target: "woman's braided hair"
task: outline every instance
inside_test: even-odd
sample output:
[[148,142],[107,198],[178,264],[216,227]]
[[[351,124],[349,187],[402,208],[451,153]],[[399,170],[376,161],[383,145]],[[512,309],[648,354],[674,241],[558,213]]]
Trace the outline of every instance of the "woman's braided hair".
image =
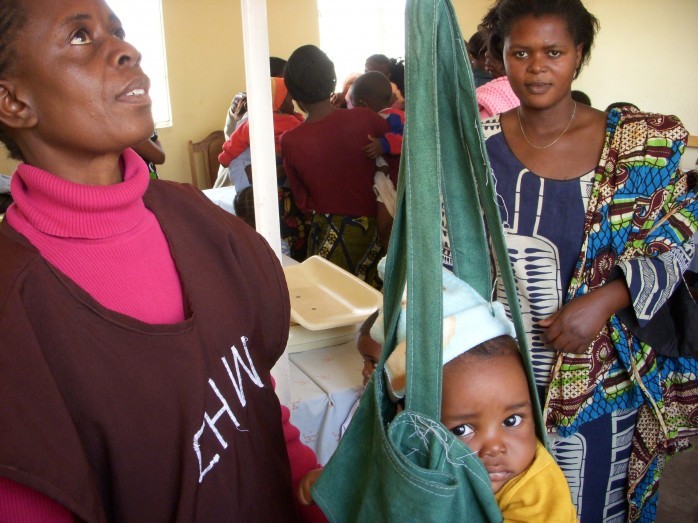
[[[7,72],[11,70],[16,61],[16,55],[14,47],[14,43],[18,35],[23,28],[27,21],[27,15],[26,11],[21,4],[21,0],[3,0],[0,3],[0,79],[2,79]],[[0,123],[0,140],[8,150],[10,157],[17,160],[23,160],[22,154],[16,142],[10,135],[7,128]]]

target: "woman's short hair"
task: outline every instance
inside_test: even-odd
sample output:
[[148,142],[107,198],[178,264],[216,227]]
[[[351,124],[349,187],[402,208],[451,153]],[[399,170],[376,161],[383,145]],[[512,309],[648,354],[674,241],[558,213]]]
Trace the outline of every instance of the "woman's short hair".
[[490,53],[496,58],[503,61],[503,55],[504,41],[509,34],[514,23],[524,16],[531,16],[538,18],[551,15],[559,17],[565,21],[570,35],[576,45],[582,44],[582,58],[575,74],[576,79],[583,65],[588,61],[596,34],[599,28],[599,20],[588,11],[580,0],[498,0],[485,16],[477,29],[485,31],[488,35]]
[[468,41],[468,53],[475,58],[484,58],[486,50],[486,34],[482,31],[476,31],[471,37]]
[[323,51],[313,45],[306,45],[300,47],[293,52],[287,62],[284,75],[285,84],[292,97],[296,100],[303,103],[314,103],[329,99],[334,92],[336,85],[336,77],[334,64]]
[[[27,14],[20,1],[21,0],[3,0],[0,4],[0,78],[3,78],[7,71],[11,69],[15,62],[16,58],[14,47],[15,40],[20,33],[27,21]],[[9,134],[4,126],[0,124],[0,141],[4,144],[8,151],[11,158],[18,160],[23,160],[22,154],[16,142]]]

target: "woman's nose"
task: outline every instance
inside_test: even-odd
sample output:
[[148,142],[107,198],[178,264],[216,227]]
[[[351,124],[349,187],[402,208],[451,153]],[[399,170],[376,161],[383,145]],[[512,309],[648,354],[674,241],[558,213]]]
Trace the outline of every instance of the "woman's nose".
[[112,59],[115,65],[120,66],[129,66],[134,67],[139,65],[142,57],[141,53],[131,44],[123,40],[118,39],[112,51]]
[[544,68],[544,64],[541,57],[534,53],[529,62],[528,67],[529,71],[534,72],[540,72]]

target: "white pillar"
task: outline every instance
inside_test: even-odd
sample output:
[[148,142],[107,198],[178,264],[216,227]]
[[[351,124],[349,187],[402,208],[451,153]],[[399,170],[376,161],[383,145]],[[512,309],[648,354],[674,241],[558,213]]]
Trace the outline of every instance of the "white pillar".
[[[241,0],[246,83],[248,106],[255,209],[256,230],[265,238],[281,261],[281,249],[275,153],[273,129],[273,118],[269,63],[268,24],[267,17],[266,0]],[[276,383],[276,392],[282,404],[291,407],[289,360],[285,351],[272,370]],[[263,307],[261,302],[256,306]]]
[[256,229],[269,243],[281,260],[281,255],[275,156],[269,62],[268,28],[266,2],[262,0],[242,0],[242,14],[245,67],[251,148],[251,159],[253,168]]

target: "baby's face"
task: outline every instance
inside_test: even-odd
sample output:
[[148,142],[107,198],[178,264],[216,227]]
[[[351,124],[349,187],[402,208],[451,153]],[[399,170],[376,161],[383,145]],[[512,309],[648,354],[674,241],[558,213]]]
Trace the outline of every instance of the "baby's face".
[[362,373],[364,386],[367,384],[380,359],[381,353],[381,345],[368,335],[359,334],[357,341],[357,348],[363,360],[363,366]]
[[535,426],[526,378],[520,358],[515,352],[507,355],[485,357],[476,355],[466,356],[463,360],[451,362],[444,367],[442,406],[442,423],[473,450],[488,470],[493,491],[497,493],[507,481],[522,473],[534,460],[536,448]]

